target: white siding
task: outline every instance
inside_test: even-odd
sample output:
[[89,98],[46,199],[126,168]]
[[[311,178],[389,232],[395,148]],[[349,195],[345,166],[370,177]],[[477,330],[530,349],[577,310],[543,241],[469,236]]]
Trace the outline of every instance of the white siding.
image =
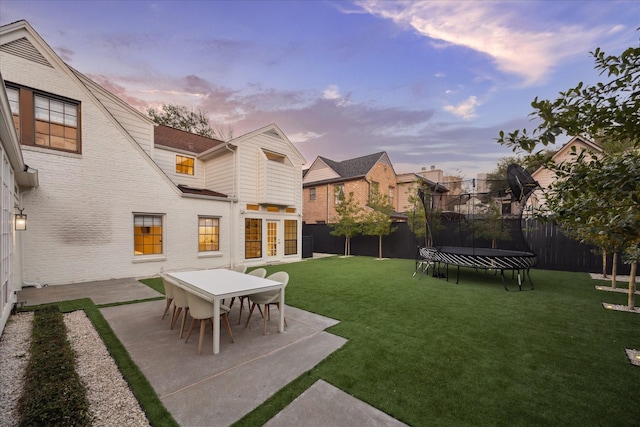
[[235,154],[229,151],[205,162],[204,163],[204,171],[205,177],[204,188],[222,193],[223,194],[234,197],[236,192],[235,187],[236,174],[235,161]]
[[304,183],[309,183],[323,181],[323,180],[339,178],[339,175],[325,163],[322,160],[318,159],[307,172],[304,178]]
[[121,102],[114,99],[113,95],[108,93],[102,88],[82,75],[79,76],[81,80],[93,94],[115,119],[125,130],[152,159],[154,156],[154,148],[153,144],[154,138],[154,125],[147,120],[137,115],[132,113],[130,109],[124,106]]
[[[6,80],[70,98],[81,102],[82,120],[82,154],[69,154],[36,147],[22,147],[25,163],[39,171],[40,186],[24,194],[23,202],[29,217],[29,229],[22,235],[24,242],[25,282],[54,285],[118,278],[154,275],[163,269],[202,268],[229,265],[231,260],[231,203],[181,197],[178,191],[127,134],[121,130],[79,83],[64,72],[1,52],[0,63],[2,74]],[[142,258],[133,256],[133,212],[138,213],[155,213],[164,215],[163,255],[152,262],[140,262]],[[197,242],[197,215],[212,215],[221,217],[221,250],[218,257],[199,257]],[[132,114],[131,122],[138,119]]]
[[[237,152],[238,160],[238,204],[242,213],[238,221],[237,230],[239,238],[238,252],[238,261],[247,264],[260,264],[265,262],[266,236],[267,231],[266,220],[278,221],[282,245],[278,247],[281,260],[292,260],[301,259],[302,165],[304,160],[288,141],[284,140],[275,133],[267,130],[253,135],[247,138],[241,137],[231,142],[238,146]],[[262,220],[262,232],[263,258],[246,260],[244,250],[244,231],[245,218],[258,218]],[[297,255],[283,256],[284,246],[284,220],[296,220],[298,227],[298,246]],[[284,206],[295,209],[295,213],[286,213],[283,206],[279,212],[267,212],[265,206],[261,206],[260,211],[244,211],[244,207],[248,204],[277,204],[276,197]],[[285,155],[290,163],[289,166],[266,160],[262,149]],[[291,194],[284,194],[270,193],[273,198],[269,203],[264,201],[264,184],[268,187],[273,186]],[[260,176],[261,167],[267,164],[277,166],[267,171],[272,174]]]
[[[177,185],[185,185],[196,188],[204,188],[205,178],[205,171],[204,162],[197,160],[195,154],[180,153],[159,147],[156,147],[154,161],[171,180]],[[194,158],[194,175],[181,174],[176,172],[176,155],[186,156]]]

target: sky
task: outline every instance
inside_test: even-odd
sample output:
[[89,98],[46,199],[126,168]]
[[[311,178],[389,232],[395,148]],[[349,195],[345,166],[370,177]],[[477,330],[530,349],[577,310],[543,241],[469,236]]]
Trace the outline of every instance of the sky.
[[0,25],[26,19],[63,60],[139,110],[175,104],[206,112],[213,129],[232,129],[234,138],[275,122],[311,165],[318,155],[338,161],[386,151],[397,173],[414,172],[434,166],[446,174],[471,178],[494,169],[500,159],[514,154],[496,142],[500,132],[537,126],[530,118],[532,99],[553,99],[579,82],[592,83],[602,80],[589,53],[597,48],[616,55],[639,42],[640,1],[549,1],[392,1],[388,0],[224,1],[58,1],[0,0]]

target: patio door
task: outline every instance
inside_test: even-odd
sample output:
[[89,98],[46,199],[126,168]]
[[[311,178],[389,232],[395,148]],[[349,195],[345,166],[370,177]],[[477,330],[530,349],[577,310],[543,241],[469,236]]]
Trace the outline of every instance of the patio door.
[[267,261],[276,261],[281,259],[281,255],[280,232],[280,221],[267,220],[266,225],[267,223],[266,256]]

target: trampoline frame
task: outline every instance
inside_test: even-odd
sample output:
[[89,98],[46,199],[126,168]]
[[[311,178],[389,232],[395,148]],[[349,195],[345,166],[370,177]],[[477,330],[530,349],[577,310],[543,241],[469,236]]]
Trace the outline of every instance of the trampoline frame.
[[440,276],[440,264],[445,264],[445,276],[448,282],[449,276],[449,265],[457,266],[456,279],[456,284],[460,283],[459,278],[460,267],[479,269],[500,271],[500,276],[505,290],[509,291],[504,275],[505,271],[512,270],[512,278],[517,274],[518,287],[521,292],[524,279],[528,279],[532,291],[534,286],[529,273],[530,269],[537,263],[537,257],[535,253],[496,249],[461,247],[445,246],[440,248],[432,247],[419,248],[419,258],[416,262],[416,272],[421,271],[424,276],[428,271],[429,267],[433,267],[433,276]]

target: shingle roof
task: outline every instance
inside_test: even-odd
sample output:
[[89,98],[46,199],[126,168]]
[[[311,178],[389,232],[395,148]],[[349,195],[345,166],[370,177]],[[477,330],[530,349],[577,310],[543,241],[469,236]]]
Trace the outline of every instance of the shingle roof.
[[380,152],[352,159],[348,159],[341,162],[337,162],[327,158],[319,156],[319,158],[323,161],[343,178],[352,178],[366,175],[381,158],[387,154],[384,152]]
[[226,197],[224,198],[229,197],[226,195],[212,190],[189,187],[181,185],[178,185],[178,187],[183,193],[203,195],[205,196]]
[[154,144],[192,152],[198,154],[224,143],[223,141],[198,135],[163,125],[159,125],[154,128]]

